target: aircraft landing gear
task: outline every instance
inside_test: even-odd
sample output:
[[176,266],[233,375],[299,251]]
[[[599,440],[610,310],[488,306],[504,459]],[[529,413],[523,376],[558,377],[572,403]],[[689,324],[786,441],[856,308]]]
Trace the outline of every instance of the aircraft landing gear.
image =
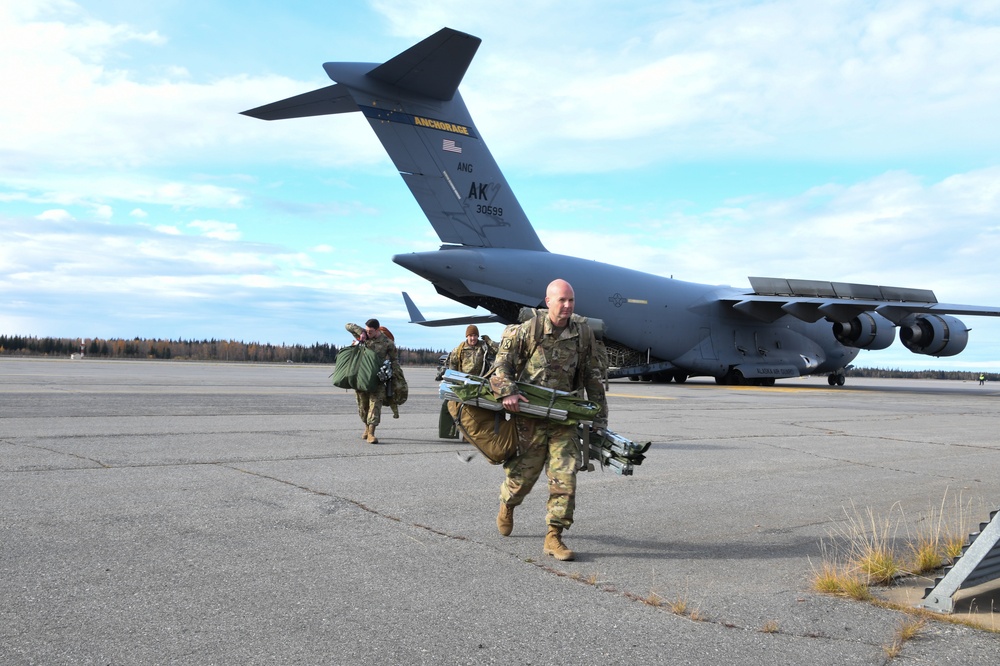
[[844,373],[839,372],[837,373],[831,373],[828,377],[828,382],[830,386],[843,386],[846,382],[846,377]]
[[720,377],[716,377],[716,383],[721,385],[740,386],[775,386],[775,379],[771,377],[747,379],[740,371],[732,367],[726,374]]
[[722,385],[735,385],[740,386],[749,384],[748,382],[742,373],[738,370],[731,368],[726,374],[720,377],[716,377],[716,383]]

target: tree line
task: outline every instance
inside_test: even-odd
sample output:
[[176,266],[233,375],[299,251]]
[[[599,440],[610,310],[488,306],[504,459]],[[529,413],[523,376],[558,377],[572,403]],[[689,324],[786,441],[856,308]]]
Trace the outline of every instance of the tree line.
[[[86,357],[118,359],[145,359],[250,362],[282,362],[331,364],[336,362],[337,346],[318,342],[310,346],[261,343],[229,340],[183,340],[100,338],[61,338],[0,335],[0,355],[67,357],[78,353]],[[405,366],[436,365],[444,350],[398,348],[400,363]]]
[[[845,372],[847,377],[886,378],[931,379],[950,380],[979,380],[980,372],[951,370],[920,370],[916,371],[895,369],[877,368],[863,368],[853,367]],[[1000,373],[982,372],[986,381],[1000,381]]]
[[[244,362],[283,362],[331,364],[336,362],[337,346],[318,342],[310,346],[260,343],[228,340],[181,340],[101,338],[90,339],[14,336],[0,335],[0,355],[37,356],[69,356],[81,353],[86,357],[129,359],[165,359]],[[850,377],[962,380],[978,380],[980,372],[949,370],[902,370],[898,369],[851,367],[845,374]],[[445,350],[399,348],[400,363],[405,366],[434,366]],[[983,373],[987,381],[1000,381],[1000,373]]]

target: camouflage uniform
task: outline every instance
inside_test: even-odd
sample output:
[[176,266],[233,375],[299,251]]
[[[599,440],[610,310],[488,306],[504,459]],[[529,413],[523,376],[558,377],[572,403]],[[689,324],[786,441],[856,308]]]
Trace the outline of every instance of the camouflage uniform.
[[[558,335],[547,315],[541,314],[534,319],[518,325],[509,326],[504,332],[491,381],[493,392],[500,399],[515,392],[515,380],[567,392],[586,388],[587,398],[601,406],[601,412],[595,420],[595,426],[606,427],[608,414],[607,403],[597,357],[597,350],[592,329],[575,316]],[[504,465],[505,478],[500,491],[500,501],[511,508],[521,504],[532,488],[546,464],[549,489],[546,521],[548,525],[564,529],[570,527],[573,521],[579,440],[575,425],[567,426],[554,421],[515,415],[520,445],[520,453]],[[536,342],[539,325],[542,332],[541,339]],[[589,356],[582,353],[589,348]]]
[[[371,393],[360,391],[356,392],[359,415],[363,423],[367,426],[378,426],[380,422],[382,405],[386,398],[386,386],[381,382],[376,391]],[[394,364],[398,364],[398,358],[395,344],[388,336],[383,333],[374,339],[368,339],[364,344],[376,353],[380,364],[388,357]],[[365,328],[349,322],[345,328],[357,339],[366,332]]]
[[484,335],[475,346],[470,346],[463,340],[448,356],[447,365],[451,369],[466,373],[482,376],[490,367],[486,360],[496,356],[498,349],[498,345]]

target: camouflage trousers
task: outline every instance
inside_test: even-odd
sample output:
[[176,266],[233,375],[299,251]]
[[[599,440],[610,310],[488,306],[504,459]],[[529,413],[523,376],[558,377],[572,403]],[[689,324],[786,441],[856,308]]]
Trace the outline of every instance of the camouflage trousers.
[[568,529],[573,522],[579,442],[576,426],[566,426],[551,421],[515,416],[521,452],[504,465],[505,478],[500,490],[500,501],[512,507],[521,504],[536,482],[543,468],[546,468],[549,494],[546,519],[548,525]]
[[374,392],[370,393],[361,391],[356,391],[356,395],[359,415],[363,423],[367,426],[378,426],[380,422],[383,398],[381,392]]

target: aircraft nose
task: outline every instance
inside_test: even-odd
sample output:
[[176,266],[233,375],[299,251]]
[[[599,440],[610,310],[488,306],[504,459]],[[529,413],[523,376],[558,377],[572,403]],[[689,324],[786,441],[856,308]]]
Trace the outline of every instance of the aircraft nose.
[[399,254],[392,257],[393,262],[415,273],[419,274],[424,267],[424,263],[421,258],[417,253],[410,253],[406,254]]

